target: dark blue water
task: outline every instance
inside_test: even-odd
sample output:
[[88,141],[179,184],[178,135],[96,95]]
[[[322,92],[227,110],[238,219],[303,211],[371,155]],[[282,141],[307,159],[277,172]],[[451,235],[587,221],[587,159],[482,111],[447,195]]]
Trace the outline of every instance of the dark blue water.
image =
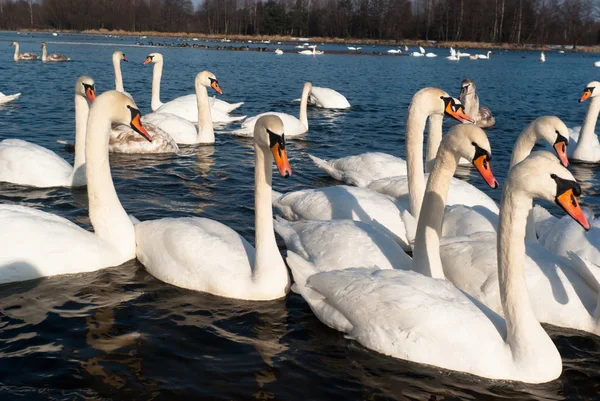
[[[51,278],[0,286],[0,399],[186,400],[190,399],[365,400],[486,400],[490,399],[585,400],[597,398],[600,391],[600,337],[548,328],[563,357],[564,373],[558,381],[539,386],[493,382],[388,358],[364,348],[321,324],[298,295],[291,294],[284,300],[259,303],[233,301],[169,286],[151,277],[140,263],[135,262],[89,274]],[[489,60],[451,62],[444,59],[448,50],[434,50],[441,57],[428,58],[327,55],[311,57],[301,55],[131,46],[136,40],[99,37],[0,34],[0,92],[24,94],[16,103],[0,108],[0,139],[15,137],[30,140],[53,149],[72,162],[72,157],[55,142],[74,136],[73,87],[78,76],[85,74],[94,77],[99,92],[114,88],[111,55],[116,48],[124,51],[131,62],[122,64],[125,89],[134,96],[143,113],[149,112],[152,67],[141,65],[148,52],[159,51],[166,57],[161,90],[163,102],[193,91],[195,74],[206,69],[216,74],[228,102],[246,101],[238,113],[250,115],[272,110],[298,114],[298,104],[289,101],[300,96],[303,82],[333,88],[346,95],[354,108],[343,112],[309,110],[310,133],[303,139],[289,141],[289,155],[294,174],[291,179],[274,178],[273,188],[282,192],[336,183],[310,164],[306,153],[331,158],[373,150],[404,156],[403,132],[407,108],[413,93],[425,86],[437,86],[457,96],[462,78],[474,78],[482,101],[495,114],[498,126],[487,131],[492,144],[494,173],[501,183],[505,176],[514,140],[524,126],[541,115],[556,114],[570,127],[582,124],[587,104],[576,103],[585,85],[599,76],[593,65],[600,55],[548,53],[546,64],[537,63],[538,52],[498,52]],[[235,125],[217,131],[216,145],[186,149],[178,156],[112,155],[113,177],[125,210],[142,220],[173,216],[201,215],[221,221],[253,240],[253,142],[228,135]],[[32,206],[66,217],[88,228],[86,191],[65,189],[28,189],[0,183],[0,202]],[[20,39],[21,51],[38,51],[42,39],[48,43],[49,51],[68,54],[74,61],[65,64],[13,63],[10,41]],[[584,187],[583,205],[600,212],[599,167],[579,166],[570,168]],[[488,189],[472,169],[463,169],[460,174],[499,200],[500,192]],[[345,50],[345,46],[326,45],[323,50]]]

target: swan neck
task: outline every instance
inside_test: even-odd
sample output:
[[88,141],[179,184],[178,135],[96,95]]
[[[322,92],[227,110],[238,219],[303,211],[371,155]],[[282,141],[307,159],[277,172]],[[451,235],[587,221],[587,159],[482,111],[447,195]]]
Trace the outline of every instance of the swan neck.
[[532,198],[512,189],[509,181],[505,186],[502,198],[499,219],[497,243],[498,273],[502,306],[507,325],[507,342],[514,356],[524,356],[531,352],[530,348],[542,338],[547,337],[536,318],[531,306],[524,275],[525,249],[525,236],[527,216],[532,206]]
[[151,107],[152,111],[156,111],[161,105],[160,96],[160,89],[161,81],[163,66],[163,60],[159,60],[154,63],[153,71],[152,88],[152,92]]
[[423,196],[425,188],[425,183],[423,167],[423,148],[424,132],[427,116],[419,107],[417,103],[411,102],[408,113],[407,119],[405,141],[406,139],[406,157],[408,178],[408,182],[410,205],[410,210],[413,216],[417,219],[419,218]]
[[14,56],[14,60],[17,61],[19,60],[19,51],[20,47],[18,43],[15,42],[15,49]]
[[583,125],[581,129],[578,141],[577,148],[587,146],[594,136],[594,132],[600,110],[600,97],[594,97],[590,99],[590,103],[587,110]]
[[215,139],[208,93],[207,88],[200,84],[196,84],[196,92],[198,112],[198,143],[214,143]]
[[95,107],[91,110],[87,126],[86,149],[85,147],[86,164],[87,188],[89,203],[89,216],[96,235],[112,245],[125,262],[135,257],[135,250],[136,246],[134,228],[132,223],[122,206],[117,195],[112,178],[109,161],[109,137],[111,130],[111,120],[104,115],[105,111],[102,104],[95,104]]
[[478,120],[479,110],[479,101],[478,97],[475,92],[471,92],[459,97],[461,101],[464,105],[465,109],[465,113],[476,121]]
[[72,184],[74,186],[80,186],[85,185],[86,181],[86,154],[85,156],[87,124],[89,113],[89,105],[87,100],[83,95],[75,94],[75,153],[73,169]]
[[115,89],[118,91],[123,93],[124,91],[123,81],[120,64],[120,61],[118,57],[113,57],[113,62],[115,78]]
[[310,94],[310,88],[307,86],[305,86],[302,93],[299,118],[300,122],[308,129],[307,108],[308,98]]
[[264,152],[261,147],[255,144],[255,241],[254,283],[264,291],[284,295],[289,284],[289,277],[284,263],[276,243],[273,225],[272,198],[272,173],[273,157],[270,152]]
[[47,59],[47,51],[46,46],[42,46],[42,60],[44,63]]
[[413,259],[413,270],[430,277],[445,279],[439,250],[443,216],[452,177],[457,167],[459,158],[451,151],[443,147],[438,150],[435,166],[429,175],[423,201],[422,209],[428,212],[419,215],[415,243]]
[[439,147],[442,140],[442,133],[443,115],[439,114],[433,114],[429,116],[428,136],[426,152],[425,171],[429,172],[432,170]]
[[531,124],[526,128],[524,129],[517,139],[517,140],[513,149],[512,154],[510,165],[511,168],[525,159],[531,152],[534,146],[537,141],[533,124]]

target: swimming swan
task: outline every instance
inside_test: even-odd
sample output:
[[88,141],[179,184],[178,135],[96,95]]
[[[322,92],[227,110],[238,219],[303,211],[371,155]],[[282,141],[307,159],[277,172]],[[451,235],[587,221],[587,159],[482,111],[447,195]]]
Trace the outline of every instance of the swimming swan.
[[13,58],[14,58],[14,61],[35,61],[39,59],[39,57],[37,54],[30,52],[23,53],[19,53],[19,51],[20,47],[18,42],[14,41],[8,46],[15,46],[15,50]]
[[66,56],[62,54],[47,54],[47,50],[45,42],[42,42],[41,48],[42,50],[42,60],[44,63],[49,62],[57,62],[70,61],[71,59]]

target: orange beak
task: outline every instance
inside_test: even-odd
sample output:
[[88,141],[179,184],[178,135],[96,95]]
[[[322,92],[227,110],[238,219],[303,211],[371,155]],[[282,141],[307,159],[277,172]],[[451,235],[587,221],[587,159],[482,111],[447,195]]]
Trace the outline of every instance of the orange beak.
[[145,65],[150,63],[152,62],[152,58],[151,57],[147,57],[144,62],[143,64]]
[[483,155],[476,159],[472,162],[486,182],[491,188],[496,189],[499,185],[492,172],[491,167],[486,155]]
[[569,163],[567,153],[567,145],[565,141],[561,141],[559,142],[557,141],[553,146],[556,152],[556,153],[564,167],[568,167]]
[[123,55],[123,59],[122,60],[126,62],[128,62],[127,57],[126,59],[125,55]]
[[224,94],[219,86],[218,82],[216,80],[212,80],[211,85],[211,86],[217,93],[222,94]]
[[556,197],[555,202],[560,206],[575,220],[587,231],[590,229],[590,225],[579,204],[577,197],[573,194],[573,190],[569,189]]
[[92,103],[93,103],[96,97],[95,90],[93,87],[89,87],[86,91],[86,95],[91,104]]
[[592,89],[588,88],[586,88],[583,93],[583,94],[579,100],[580,103],[585,101],[586,100],[590,97],[591,97],[592,93]]
[[141,120],[139,112],[135,114],[131,121],[130,125],[134,130],[145,138],[150,142],[152,142],[152,138],[150,135],[143,126],[141,122]]
[[270,148],[273,154],[274,160],[281,175],[286,178],[290,177],[292,174],[292,172],[287,155],[286,150],[281,148],[279,142]]
[[446,114],[451,117],[462,123],[469,122],[469,123],[473,123],[476,121],[464,112],[464,108],[459,106],[454,110],[452,103],[448,103],[445,110]]

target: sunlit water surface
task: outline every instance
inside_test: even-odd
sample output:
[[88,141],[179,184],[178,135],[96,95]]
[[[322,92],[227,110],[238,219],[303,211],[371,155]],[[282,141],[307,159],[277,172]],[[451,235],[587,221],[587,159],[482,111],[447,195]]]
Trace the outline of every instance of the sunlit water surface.
[[[564,373],[558,381],[538,386],[494,382],[401,361],[372,352],[319,323],[301,298],[293,293],[283,300],[259,303],[233,301],[169,286],[151,277],[140,263],[135,262],[93,273],[37,280],[0,286],[0,399],[39,399],[174,400],[178,399],[379,400],[547,399],[590,400],[600,392],[600,338],[549,329],[563,357]],[[329,159],[367,151],[381,151],[403,156],[406,111],[412,94],[426,86],[440,87],[457,97],[463,77],[475,79],[482,104],[491,107],[498,125],[487,131],[493,150],[493,169],[500,182],[505,178],[513,142],[523,127],[540,115],[556,114],[570,127],[581,125],[587,105],[576,103],[586,83],[599,77],[593,63],[600,55],[547,53],[547,63],[539,63],[535,52],[495,52],[490,60],[449,62],[446,49],[434,49],[439,58],[386,57],[349,55],[308,56],[265,53],[132,46],[136,40],[99,37],[1,34],[0,92],[24,94],[16,103],[0,108],[0,138],[23,138],[50,148],[71,162],[73,157],[55,141],[74,138],[73,87],[78,76],[85,74],[94,77],[99,92],[114,88],[111,54],[116,48],[124,51],[131,62],[122,64],[125,89],[134,96],[143,113],[149,113],[152,67],[141,65],[148,52],[161,51],[165,58],[162,91],[162,101],[193,92],[195,73],[207,69],[216,74],[228,102],[246,101],[235,113],[251,115],[270,110],[298,114],[298,104],[290,101],[300,96],[303,82],[335,89],[346,95],[353,107],[347,111],[309,110],[310,133],[304,138],[288,141],[293,178],[274,177],[273,187],[280,192],[337,184],[310,164],[308,153]],[[114,181],[125,210],[142,220],[173,216],[206,216],[227,224],[253,241],[253,142],[227,134],[237,126],[218,129],[215,146],[185,148],[180,156],[111,156]],[[31,206],[66,217],[89,229],[85,190],[29,189],[0,183],[0,201]],[[37,62],[13,63],[11,41],[20,39],[21,51],[39,51],[39,42],[47,40],[49,51],[68,54],[74,61],[50,66]],[[583,205],[600,212],[599,167],[578,165],[570,168],[584,188]],[[501,190],[489,190],[472,169],[463,169],[460,174],[499,201]],[[345,50],[345,46],[325,45],[322,50]]]

